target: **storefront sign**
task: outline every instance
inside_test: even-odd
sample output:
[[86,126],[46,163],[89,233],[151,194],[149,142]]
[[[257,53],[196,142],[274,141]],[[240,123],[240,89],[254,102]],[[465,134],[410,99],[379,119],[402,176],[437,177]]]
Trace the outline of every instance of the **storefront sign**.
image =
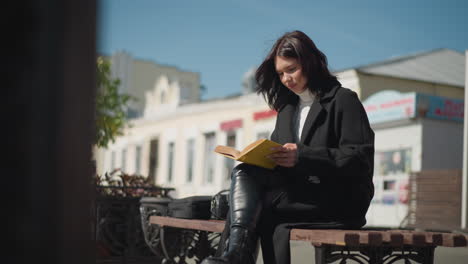
[[415,116],[422,117],[445,120],[450,120],[459,122],[463,122],[464,112],[464,102],[460,99],[454,99],[417,93],[413,92],[409,93],[401,93],[397,91],[387,90],[376,93],[362,103],[366,111],[371,124],[417,117]]
[[277,115],[277,112],[273,110],[267,110],[265,111],[254,112],[253,115],[253,119],[256,121],[263,119],[269,118],[273,117]]
[[233,120],[222,122],[220,125],[220,129],[223,131],[229,131],[234,129],[241,128],[243,124],[242,119],[235,119],[237,120]]
[[367,113],[370,123],[378,123],[395,120],[410,118],[415,116],[415,109],[416,93],[400,93],[396,91],[382,91],[371,96],[363,102],[364,107]]
[[417,103],[418,115],[424,117],[437,119],[444,120],[450,120],[459,122],[463,122],[464,114],[464,101],[460,99],[453,99],[435,96],[426,95],[422,94],[417,94]]

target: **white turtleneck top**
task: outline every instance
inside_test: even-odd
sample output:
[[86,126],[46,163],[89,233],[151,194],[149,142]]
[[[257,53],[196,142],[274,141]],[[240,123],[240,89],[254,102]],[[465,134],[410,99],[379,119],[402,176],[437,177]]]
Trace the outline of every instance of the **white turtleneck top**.
[[298,142],[300,140],[304,124],[311,106],[315,100],[315,96],[309,89],[305,89],[302,93],[296,93],[299,97],[299,102],[295,117],[294,129],[297,137]]

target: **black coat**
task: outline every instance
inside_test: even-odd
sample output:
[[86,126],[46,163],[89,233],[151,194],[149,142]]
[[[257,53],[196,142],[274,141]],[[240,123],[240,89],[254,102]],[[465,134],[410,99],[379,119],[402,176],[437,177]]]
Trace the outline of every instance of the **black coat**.
[[293,124],[297,107],[297,102],[293,102],[284,106],[278,113],[275,128],[271,136],[272,140],[282,144],[289,143],[296,143],[298,147],[298,157],[297,164],[292,168],[277,167],[277,171],[286,177],[288,182],[287,186],[288,194],[291,200],[305,202],[312,201],[319,204],[331,217],[342,220],[351,221],[359,225],[365,225],[365,215],[374,194],[374,188],[372,180],[374,164],[374,133],[370,126],[366,113],[355,92],[343,87],[337,81],[330,84],[320,98],[316,98],[310,109],[303,128],[301,138],[296,142],[293,129]]

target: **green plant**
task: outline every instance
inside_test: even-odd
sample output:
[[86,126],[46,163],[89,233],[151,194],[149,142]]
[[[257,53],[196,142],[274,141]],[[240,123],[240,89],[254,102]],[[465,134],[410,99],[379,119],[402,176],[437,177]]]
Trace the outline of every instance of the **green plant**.
[[128,120],[126,115],[129,101],[134,99],[131,95],[119,93],[118,88],[120,84],[120,80],[116,78],[111,78],[110,62],[104,58],[98,56],[97,63],[97,83],[96,106],[96,124],[95,145],[99,147],[106,148],[110,142],[114,142],[116,137],[123,134],[123,130]]

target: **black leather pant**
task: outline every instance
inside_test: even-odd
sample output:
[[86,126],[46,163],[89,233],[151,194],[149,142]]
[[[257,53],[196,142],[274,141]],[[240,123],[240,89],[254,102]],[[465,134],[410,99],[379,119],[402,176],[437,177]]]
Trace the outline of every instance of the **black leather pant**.
[[276,171],[270,170],[243,163],[238,165],[233,169],[231,177],[230,213],[231,227],[238,226],[245,228],[251,231],[256,230],[257,224],[267,214],[276,214],[275,218],[279,219],[290,220],[297,218],[303,219],[304,215],[310,215],[310,210],[316,210],[316,205],[293,202],[289,200],[286,188],[288,175],[281,175]]
[[[281,177],[273,171],[258,167],[246,164],[240,164],[233,169],[231,180],[230,209],[231,228],[236,227],[241,227],[250,231],[255,234],[255,241],[258,234],[261,238],[264,263],[275,263],[274,256],[273,240],[274,224],[270,218],[273,205],[277,199],[282,193],[280,187],[283,183]],[[262,221],[262,228],[257,227],[260,221]],[[289,239],[286,244],[289,248]]]
[[233,168],[231,180],[230,205],[230,211],[231,227],[242,227],[254,232],[256,231],[256,227],[261,215],[262,207],[262,201],[265,185],[267,173],[269,173],[264,169],[246,164],[241,164]]
[[291,177],[291,175],[279,175],[277,172],[242,163],[237,166],[233,169],[231,180],[230,211],[231,227],[240,227],[245,228],[259,235],[261,239],[262,250],[264,263],[279,264],[290,264],[289,232],[290,228],[304,226],[317,226],[317,228],[342,228],[343,224],[333,221],[325,216],[317,204],[311,203],[303,203],[291,200],[288,196],[287,187],[287,177]]

